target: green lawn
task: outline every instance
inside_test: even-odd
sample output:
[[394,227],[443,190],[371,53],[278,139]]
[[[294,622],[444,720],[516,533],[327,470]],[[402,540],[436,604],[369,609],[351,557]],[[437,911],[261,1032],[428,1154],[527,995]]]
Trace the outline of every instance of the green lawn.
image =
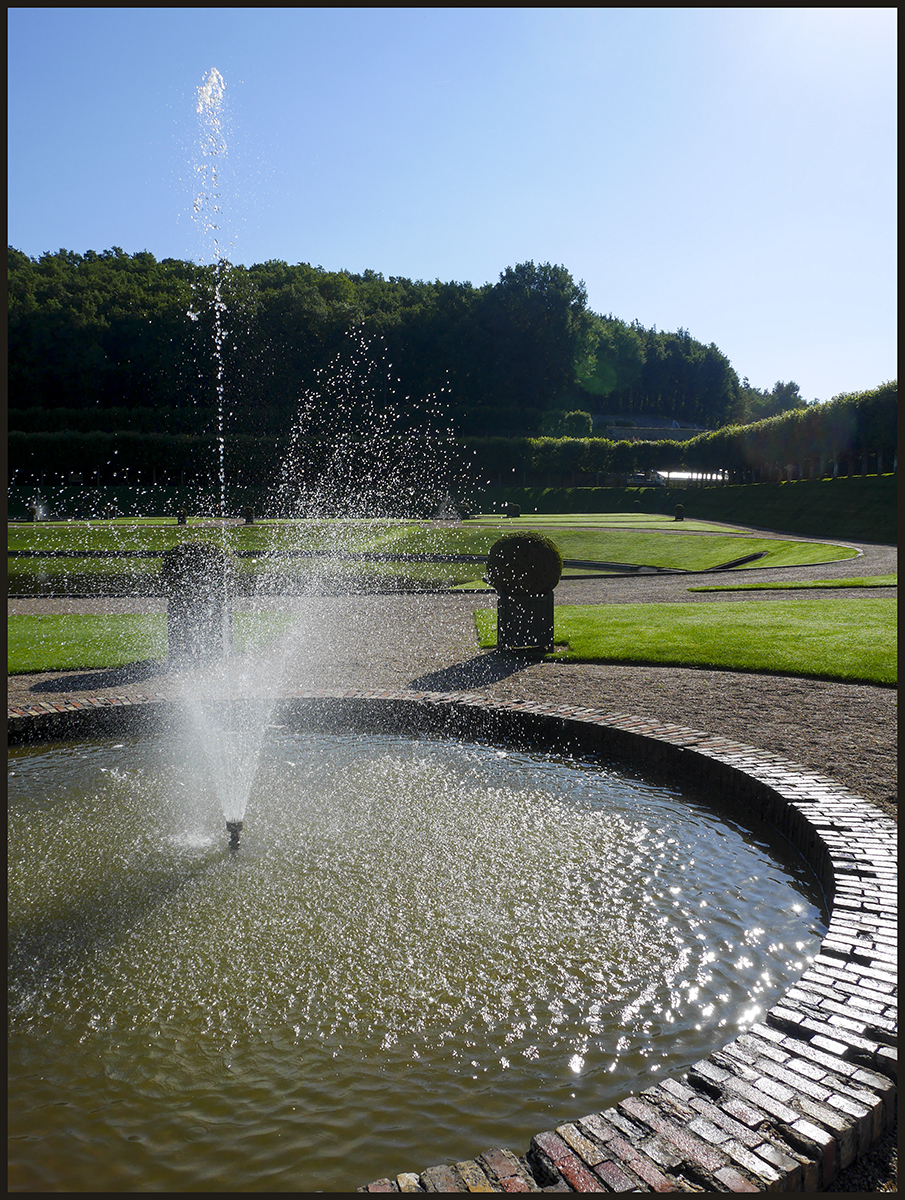
[[[659,528],[652,527],[649,519],[632,528],[597,519],[595,524],[576,525],[573,519],[551,527],[545,517],[507,520],[477,524],[471,522],[444,530],[444,545],[451,553],[486,554],[497,539],[505,533],[538,529],[551,535],[565,559],[633,564],[690,570],[704,570],[750,554],[766,551],[766,557],[753,564],[759,567],[798,565],[841,560],[855,556],[855,550],[829,543],[766,538],[740,531],[736,533],[723,527],[711,527],[715,532],[693,532],[682,524],[680,533],[674,523],[666,522]],[[411,554],[429,546],[428,531],[410,529],[397,536],[395,549]]]
[[[771,672],[883,684],[896,683],[896,601],[857,596],[849,598],[832,598],[685,604],[643,604],[600,606],[564,606],[555,608],[555,638],[566,648],[546,657],[568,662],[622,662]],[[496,645],[496,612],[483,609],[475,614],[481,646]]]
[[[431,523],[390,520],[267,522],[221,528],[205,525],[179,527],[170,519],[129,522],[51,522],[9,527],[9,593],[26,594],[38,578],[45,577],[44,591],[103,593],[105,579],[113,594],[129,590],[127,576],[149,578],[160,571],[160,558],[17,558],[18,551],[44,551],[64,556],[75,551],[160,554],[184,540],[203,540],[222,544],[232,552],[261,554],[283,550],[325,551],[339,556],[352,553],[485,555],[502,533],[536,528],[552,533],[565,559],[702,570],[763,550],[767,553],[753,567],[797,566],[852,557],[855,551],[829,543],[767,538],[704,523],[676,523],[665,517],[605,514],[563,517],[497,518],[439,527]],[[330,573],[387,575],[444,586],[480,580],[484,565],[392,562],[344,565],[337,560],[329,564]],[[322,572],[327,559],[240,559],[239,572],[247,577],[266,570],[305,576]]]
[[[468,518],[468,525],[489,525],[502,530],[524,528],[550,530],[590,527],[609,529],[650,529],[679,532],[716,532],[725,533],[732,528],[724,523],[686,519],[678,523],[673,516],[656,513],[629,512],[615,513],[566,513],[560,514],[534,513],[527,511],[524,516],[517,518],[502,517],[499,513],[481,513]],[[747,535],[748,531],[740,531],[739,536]]]
[[888,575],[868,576],[854,578],[783,582],[779,581],[744,584],[694,586],[686,589],[691,592],[711,592],[753,590],[789,590],[860,588],[897,587],[897,574]]
[[[73,615],[15,615],[8,618],[8,673],[16,674],[69,669],[112,668],[139,662],[163,660],[167,653],[166,616],[161,614],[121,614],[105,616],[77,614]],[[257,614],[235,613],[232,634],[235,648],[240,651],[263,645],[277,636],[288,626],[291,618],[280,614]]]
[[[562,606],[555,609],[557,643],[565,647],[552,657],[567,662],[629,662],[774,672],[886,684],[896,683],[896,601],[860,596],[699,604],[644,604],[601,606]],[[166,652],[166,623],[164,615],[129,614],[105,616],[68,615],[9,617],[8,669],[11,674],[66,669],[115,667],[134,662],[163,659]],[[235,647],[240,650],[267,643],[287,626],[288,617],[236,613],[234,627]],[[496,645],[496,611],[482,610],[475,614],[482,647]]]

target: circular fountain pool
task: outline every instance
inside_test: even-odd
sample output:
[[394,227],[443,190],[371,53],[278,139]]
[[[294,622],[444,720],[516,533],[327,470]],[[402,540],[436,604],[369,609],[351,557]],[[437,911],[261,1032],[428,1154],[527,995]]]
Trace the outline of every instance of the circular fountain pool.
[[553,1116],[600,1108],[702,1057],[760,1016],[816,951],[824,929],[821,894],[804,861],[768,828],[744,829],[687,791],[652,786],[626,769],[458,742],[387,736],[305,734],[271,729],[245,820],[241,851],[231,855],[222,817],[178,739],[71,744],[11,751],[10,758],[11,1078],[12,1190],[199,1191],[350,1190],[394,1164],[456,1160],[488,1145],[521,1145]]

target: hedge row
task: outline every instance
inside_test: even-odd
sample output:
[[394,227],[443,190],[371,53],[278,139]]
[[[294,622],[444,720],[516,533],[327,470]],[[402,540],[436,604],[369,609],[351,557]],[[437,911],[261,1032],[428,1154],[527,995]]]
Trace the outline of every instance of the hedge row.
[[[503,485],[603,483],[634,472],[683,470],[706,473],[722,473],[735,482],[761,482],[772,479],[875,473],[893,469],[897,440],[897,384],[893,382],[868,392],[839,397],[827,403],[796,410],[747,426],[732,426],[685,441],[612,441],[601,438],[464,438],[459,441],[467,471],[477,485]],[[71,473],[99,486],[132,481],[148,484],[206,482],[219,473],[220,446],[211,436],[123,431],[106,433],[69,431],[30,433],[12,431],[9,436],[9,457],[12,480],[20,482],[65,481]],[[227,480],[237,486],[267,486],[279,468],[285,445],[279,438],[238,435],[224,439],[224,464]],[[308,441],[298,454],[298,470],[315,479],[320,459],[329,457],[329,446]]]

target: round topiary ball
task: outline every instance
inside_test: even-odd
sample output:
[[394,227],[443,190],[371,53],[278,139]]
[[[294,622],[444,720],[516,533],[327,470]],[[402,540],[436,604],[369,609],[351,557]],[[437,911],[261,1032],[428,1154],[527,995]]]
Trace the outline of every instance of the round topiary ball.
[[218,547],[208,543],[184,542],[165,552],[162,557],[161,580],[165,593],[171,595],[189,592],[202,594],[220,590],[232,583],[235,576],[235,561],[233,557]]
[[487,582],[499,593],[514,595],[541,595],[553,590],[562,576],[562,557],[558,548],[552,540],[537,532],[524,532],[505,535],[496,542],[489,552],[486,573]]

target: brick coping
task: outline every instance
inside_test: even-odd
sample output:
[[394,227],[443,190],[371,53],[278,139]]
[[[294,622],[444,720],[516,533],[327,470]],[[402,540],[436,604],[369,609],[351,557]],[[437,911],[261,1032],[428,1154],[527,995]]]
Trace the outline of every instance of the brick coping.
[[[821,1191],[885,1132],[894,1121],[896,1100],[897,846],[895,824],[843,787],[776,754],[701,731],[584,707],[493,700],[480,694],[374,690],[305,692],[280,698],[275,711],[281,720],[322,728],[341,726],[521,743],[571,753],[606,755],[709,788],[738,805],[740,819],[749,813],[768,820],[796,845],[820,879],[829,903],[829,926],[817,957],[758,1023],[675,1078],[664,1080],[602,1112],[565,1118],[555,1129],[535,1134],[524,1154],[496,1147],[468,1161],[403,1172],[360,1186],[364,1192],[483,1191]],[[174,710],[173,702],[126,693],[8,709],[10,744],[144,729]]]

